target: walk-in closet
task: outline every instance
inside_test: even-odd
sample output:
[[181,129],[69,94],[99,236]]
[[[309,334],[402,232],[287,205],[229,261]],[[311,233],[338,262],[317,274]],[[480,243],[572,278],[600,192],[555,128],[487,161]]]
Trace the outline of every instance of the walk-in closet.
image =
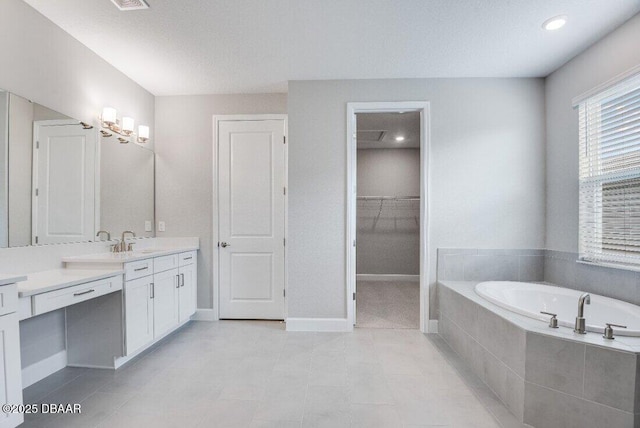
[[414,112],[357,113],[357,188],[356,221],[357,225],[356,276],[357,293],[356,326],[371,328],[419,328],[420,314],[419,264],[420,258],[420,113]]

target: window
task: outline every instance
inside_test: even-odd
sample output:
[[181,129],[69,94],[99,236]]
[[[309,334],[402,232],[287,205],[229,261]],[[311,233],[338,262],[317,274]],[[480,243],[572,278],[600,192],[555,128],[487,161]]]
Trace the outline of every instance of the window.
[[579,250],[581,259],[589,262],[621,264],[640,267],[640,75],[635,75],[578,103],[579,117]]

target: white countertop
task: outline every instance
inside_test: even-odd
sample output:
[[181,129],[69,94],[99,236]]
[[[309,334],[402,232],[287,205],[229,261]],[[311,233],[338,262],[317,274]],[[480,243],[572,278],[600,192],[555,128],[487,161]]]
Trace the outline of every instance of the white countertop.
[[56,269],[46,271],[31,273],[21,278],[27,279],[18,283],[18,287],[19,297],[26,297],[55,290],[72,286],[123,274],[125,271],[118,269],[104,269],[100,270],[88,269]]
[[196,246],[180,246],[182,247],[160,248],[144,248],[135,250],[130,252],[118,253],[103,253],[78,256],[65,257],[61,258],[64,263],[86,263],[113,264],[118,265],[129,262],[168,255],[189,251],[194,251],[200,248]]
[[2,286],[26,280],[27,276],[26,275],[4,274],[0,274],[0,286]]

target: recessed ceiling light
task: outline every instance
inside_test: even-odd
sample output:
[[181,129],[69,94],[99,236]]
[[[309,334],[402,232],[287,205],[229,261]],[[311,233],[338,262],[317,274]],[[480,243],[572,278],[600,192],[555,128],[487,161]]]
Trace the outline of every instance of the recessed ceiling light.
[[405,140],[405,137],[403,136],[397,136],[396,138],[395,136],[395,141],[397,142],[401,142]]
[[559,29],[565,25],[567,21],[567,16],[565,15],[560,15],[551,18],[547,20],[542,24],[542,28],[546,30],[550,30],[550,31]]

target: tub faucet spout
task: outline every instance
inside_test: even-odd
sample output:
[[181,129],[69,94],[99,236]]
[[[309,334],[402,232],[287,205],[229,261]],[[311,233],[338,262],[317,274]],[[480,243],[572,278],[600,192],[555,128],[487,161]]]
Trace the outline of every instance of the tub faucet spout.
[[584,293],[579,297],[578,304],[578,314],[576,318],[575,323],[574,332],[580,334],[586,334],[586,321],[584,317],[584,307],[585,303],[590,304],[590,293]]

